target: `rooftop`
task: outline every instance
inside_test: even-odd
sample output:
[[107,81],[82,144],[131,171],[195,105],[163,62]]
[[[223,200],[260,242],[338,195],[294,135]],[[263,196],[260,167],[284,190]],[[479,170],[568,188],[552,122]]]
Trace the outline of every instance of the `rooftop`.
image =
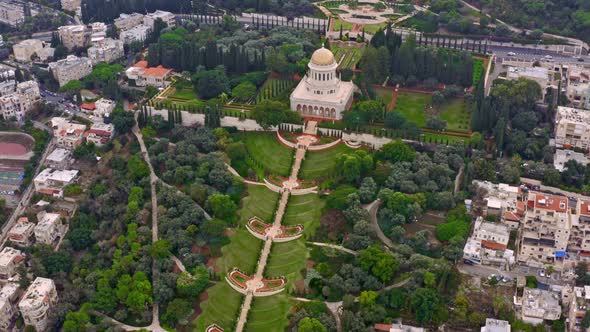
[[29,308],[38,306],[39,302],[44,302],[51,291],[55,289],[55,285],[53,280],[41,277],[37,277],[33,282],[28,288],[27,291],[19,303],[19,307],[24,308]]
[[524,77],[547,80],[549,77],[549,72],[547,68],[541,67],[509,67],[507,73],[507,78],[515,79],[520,77]]
[[47,157],[46,160],[52,162],[61,162],[69,158],[70,156],[70,151],[62,148],[57,148],[51,152]]
[[16,236],[22,235],[28,233],[32,231],[34,227],[34,224],[29,222],[28,221],[27,219],[23,220],[19,219],[19,220],[12,228],[9,233],[9,235],[18,235]]
[[557,110],[556,119],[557,123],[561,120],[566,120],[570,122],[578,123],[586,125],[590,122],[590,111],[568,107],[562,106],[558,106]]
[[511,327],[509,322],[508,321],[500,320],[490,318],[486,318],[486,325],[482,327],[481,328],[481,332],[509,332],[511,331]]
[[579,163],[586,166],[589,162],[588,158],[582,153],[569,150],[556,149],[554,156],[554,166],[557,170],[561,172],[566,170],[565,163],[570,160],[574,160]]
[[45,168],[35,179],[35,181],[39,181],[44,182],[49,180],[51,181],[70,182],[78,175],[79,171],[77,170],[55,170],[51,168]]
[[14,298],[16,292],[18,291],[19,287],[17,283],[7,283],[7,284],[0,288],[0,308],[2,308],[2,302],[5,301],[9,301],[13,298]]
[[19,250],[9,247],[4,247],[4,248],[0,253],[0,267],[5,266],[7,266],[13,262],[18,263],[23,260],[25,258],[23,253]]
[[527,314],[525,315],[538,318],[543,318],[546,312],[552,312],[557,311],[561,312],[562,309],[559,303],[560,298],[558,294],[554,292],[545,290],[526,288],[525,286],[523,297],[523,314]]
[[529,195],[529,201],[533,203],[535,209],[539,209],[550,210],[557,212],[563,213],[567,211],[568,203],[567,197],[550,195],[545,193],[535,192],[531,192]]

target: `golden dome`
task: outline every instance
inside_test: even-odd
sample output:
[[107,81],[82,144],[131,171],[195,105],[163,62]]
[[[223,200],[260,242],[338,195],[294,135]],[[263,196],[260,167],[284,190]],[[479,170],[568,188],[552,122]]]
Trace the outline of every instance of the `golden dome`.
[[333,53],[329,50],[323,47],[313,52],[311,59],[311,62],[316,65],[330,65],[334,63],[335,62]]

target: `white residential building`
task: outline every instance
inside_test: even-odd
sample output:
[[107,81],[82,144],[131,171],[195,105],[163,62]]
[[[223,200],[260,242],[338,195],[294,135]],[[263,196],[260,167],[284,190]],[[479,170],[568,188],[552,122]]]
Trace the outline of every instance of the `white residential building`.
[[486,318],[486,325],[481,327],[481,332],[511,332],[511,326],[509,322],[508,321],[500,320],[490,318]]
[[559,295],[554,292],[545,290],[526,288],[525,286],[522,301],[522,318],[525,322],[537,325],[538,324],[542,324],[544,320],[559,320],[562,310],[559,300]]
[[37,243],[41,243],[54,246],[64,237],[67,229],[67,225],[62,222],[62,218],[60,214],[54,213],[48,213],[42,210],[37,216],[38,222],[34,229],[35,238]]
[[88,55],[93,65],[102,62],[110,63],[123,57],[124,55],[124,46],[122,41],[109,38],[104,38],[100,41],[94,42],[93,46],[88,49]]
[[171,13],[166,11],[156,10],[155,12],[145,15],[144,20],[144,25],[146,25],[153,29],[155,21],[159,18],[165,23],[166,23],[168,27],[172,27],[176,26],[175,15]]
[[19,250],[9,247],[5,247],[0,253],[0,279],[6,280],[11,278],[17,274],[17,270],[18,266],[22,264],[25,260],[25,254]]
[[138,25],[127,30],[124,30],[119,33],[119,37],[123,42],[125,44],[130,44],[134,42],[140,41],[144,41],[148,37],[152,30],[152,28],[146,25]]
[[566,89],[566,95],[569,101],[573,107],[578,108],[583,108],[587,109],[590,108],[590,83],[569,83]]
[[590,139],[590,111],[587,111],[568,107],[558,106],[555,118],[555,140],[557,148],[578,148],[588,150]]
[[81,6],[81,0],[61,0],[61,6],[63,10],[66,10],[72,12],[76,12]]
[[86,31],[86,27],[83,25],[69,25],[67,26],[62,26],[58,28],[58,33],[63,45],[70,50],[77,48],[81,48],[86,46],[88,42]]
[[19,246],[26,247],[30,245],[31,243],[34,227],[35,226],[32,222],[31,224],[26,217],[20,217],[17,222],[11,229],[8,234],[8,240],[13,243]]
[[13,51],[16,61],[23,62],[31,62],[33,54],[38,54],[40,50],[41,50],[45,47],[45,43],[43,41],[36,39],[27,39],[13,45]]
[[86,134],[86,139],[89,144],[91,142],[100,147],[108,143],[114,135],[115,130],[113,124],[99,123],[98,122],[93,124]]
[[70,165],[72,160],[71,155],[71,150],[66,149],[62,148],[57,148],[48,155],[46,159],[46,163],[49,167],[54,169],[63,170],[67,169]]
[[464,248],[463,258],[477,264],[509,266],[515,263],[514,251],[507,248],[510,236],[510,231],[508,226],[500,223],[485,222],[480,215],[475,222],[472,236],[467,241]]
[[79,170],[55,170],[48,167],[35,177],[34,181],[35,191],[42,194],[60,198],[63,197],[63,191],[65,187],[76,182]]
[[486,222],[480,217],[478,217],[475,223],[472,237],[478,240],[497,244],[503,246],[505,249],[509,241],[510,232],[509,227],[500,223],[490,222]]
[[86,129],[86,125],[72,122],[67,119],[60,117],[53,117],[50,122],[54,132],[53,133],[56,140],[57,146],[62,148],[69,149],[74,149],[83,142],[84,133]]
[[143,25],[144,15],[137,13],[127,14],[121,13],[119,17],[114,20],[114,24],[116,28],[120,31],[124,31],[129,30],[137,26]]
[[104,98],[101,98],[95,102],[95,108],[93,112],[93,115],[97,117],[103,117],[108,114],[111,114],[114,110],[116,106],[116,102],[112,100]]
[[28,288],[18,305],[22,316],[26,325],[34,327],[37,331],[43,331],[47,328],[48,312],[58,301],[57,291],[53,280],[45,278],[37,277],[34,281]]
[[587,311],[590,307],[590,285],[587,285],[583,287],[573,287],[573,295],[570,301],[568,311],[566,312],[568,317],[567,322],[568,322],[567,331],[572,332],[586,332],[582,326],[582,321]]
[[14,283],[8,283],[0,287],[0,331],[10,331],[11,326],[13,326],[14,319],[17,313],[18,289],[19,289],[18,284]]
[[14,93],[16,88],[17,83],[15,77],[15,71],[8,67],[0,67],[0,97],[9,94]]
[[82,78],[91,73],[92,69],[92,63],[90,59],[86,57],[78,57],[74,55],[68,55],[67,59],[63,59],[49,64],[49,68],[54,77],[58,82],[60,86],[62,86],[73,80],[78,80]]
[[499,216],[501,221],[513,229],[517,229],[520,224],[520,220],[524,215],[525,207],[521,199],[522,191],[519,186],[512,186],[503,183],[495,184],[488,181],[473,180],[473,184],[480,188],[485,189],[486,193],[483,215],[494,215]]

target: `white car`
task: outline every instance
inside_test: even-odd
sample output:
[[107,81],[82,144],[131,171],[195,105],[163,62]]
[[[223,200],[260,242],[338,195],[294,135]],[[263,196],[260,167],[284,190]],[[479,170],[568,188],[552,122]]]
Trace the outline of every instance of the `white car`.
[[554,58],[550,55],[545,55],[544,58],[547,59],[552,59]]
[[508,52],[507,55],[510,56],[514,56],[517,54],[513,52]]

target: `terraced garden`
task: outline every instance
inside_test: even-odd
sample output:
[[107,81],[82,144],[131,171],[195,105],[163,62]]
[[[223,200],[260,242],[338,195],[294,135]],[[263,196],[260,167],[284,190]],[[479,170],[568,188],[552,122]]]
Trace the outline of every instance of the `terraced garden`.
[[477,84],[482,76],[483,75],[485,74],[485,70],[484,65],[486,60],[480,57],[474,57],[473,60],[473,85],[477,85]]
[[[229,237],[230,243],[222,248],[222,257],[216,261],[216,268],[222,276],[236,266],[246,273],[252,273],[255,269],[262,242],[254,237],[246,230],[245,225],[250,216],[257,216],[264,220],[271,220],[279,195],[262,186],[247,186],[248,195],[243,198],[241,207],[238,212],[239,226]],[[216,323],[227,330],[233,328],[242,300],[242,295],[234,290],[223,279],[207,290],[208,299],[201,304],[202,312],[195,321],[196,331],[204,331],[206,326]]]

